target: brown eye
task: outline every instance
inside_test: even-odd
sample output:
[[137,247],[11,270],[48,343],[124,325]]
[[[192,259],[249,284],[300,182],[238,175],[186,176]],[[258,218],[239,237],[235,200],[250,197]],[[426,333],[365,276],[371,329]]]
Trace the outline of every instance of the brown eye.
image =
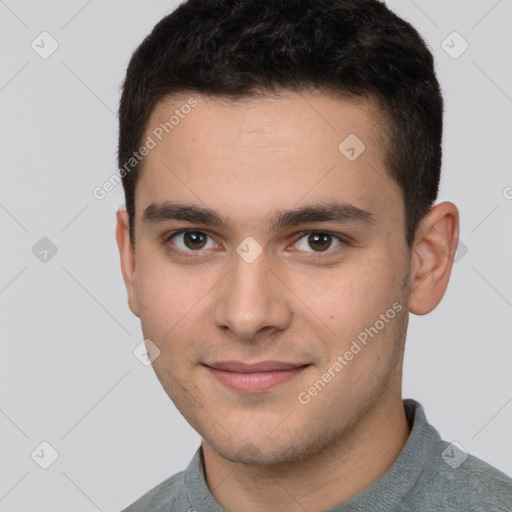
[[306,233],[295,243],[295,247],[299,250],[311,253],[320,253],[328,251],[330,249],[334,249],[342,244],[343,242],[342,238],[326,232],[316,231],[318,232],[312,232]]
[[215,243],[208,234],[201,231],[189,230],[187,231],[182,231],[175,233],[167,239],[168,241],[182,252],[203,252],[202,249],[210,249],[216,247]]
[[206,245],[207,237],[206,235],[200,232],[195,232],[191,231],[193,232],[188,232],[184,233],[183,241],[187,248],[192,249],[201,249]]
[[308,238],[308,242],[310,246],[316,250],[321,251],[321,252],[326,250],[330,247],[331,243],[332,236],[325,233],[320,233],[318,234],[310,234]]

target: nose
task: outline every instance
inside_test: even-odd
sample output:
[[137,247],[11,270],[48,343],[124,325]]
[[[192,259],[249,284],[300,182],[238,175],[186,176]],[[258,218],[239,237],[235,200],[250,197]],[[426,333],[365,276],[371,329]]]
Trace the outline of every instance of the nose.
[[217,327],[230,332],[238,338],[246,340],[254,340],[264,332],[268,336],[277,331],[286,329],[290,324],[292,317],[290,294],[288,289],[269,266],[264,252],[250,264],[236,254],[233,256],[234,262],[233,268],[222,281],[220,286],[215,289],[216,296],[212,314],[212,320]]

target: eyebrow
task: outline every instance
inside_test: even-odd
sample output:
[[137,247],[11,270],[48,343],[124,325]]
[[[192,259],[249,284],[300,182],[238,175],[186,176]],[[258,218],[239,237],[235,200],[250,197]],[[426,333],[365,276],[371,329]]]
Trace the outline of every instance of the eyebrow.
[[[274,212],[265,219],[268,230],[273,231],[289,227],[310,223],[333,221],[343,223],[352,223],[370,226],[376,224],[376,217],[371,212],[359,208],[349,203],[317,203],[300,208]],[[168,202],[153,203],[143,210],[143,224],[157,223],[175,220],[206,225],[229,230],[230,226],[229,218],[220,214],[209,208],[187,204]]]

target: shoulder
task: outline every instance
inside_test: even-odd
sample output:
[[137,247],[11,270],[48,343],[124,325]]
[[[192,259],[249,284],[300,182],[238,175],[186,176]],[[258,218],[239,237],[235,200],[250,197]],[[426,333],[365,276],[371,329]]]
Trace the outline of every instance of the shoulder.
[[122,512],[145,512],[149,511],[160,512],[165,512],[177,510],[187,510],[188,502],[186,494],[185,481],[185,471],[181,471],[167,479],[149,491]]
[[445,481],[449,489],[456,490],[460,497],[461,501],[467,505],[467,510],[476,511],[512,511],[512,479],[502,472],[478,458],[469,454],[467,458],[458,468],[454,469],[450,467],[444,469]]
[[408,418],[413,426],[409,442],[404,452],[407,452],[406,462],[400,470],[408,474],[410,489],[402,499],[399,511],[429,512],[449,510],[455,512],[512,512],[512,479],[501,471],[475,456],[467,453],[460,445],[443,440],[436,429],[428,422],[422,406],[417,401],[406,399],[404,405]]
[[445,441],[441,441],[431,457],[430,463],[422,473],[416,484],[414,491],[407,499],[408,503],[422,506],[411,509],[420,511],[446,511],[444,510],[471,512],[512,512],[512,479],[505,474],[479,458],[461,451],[455,446]]

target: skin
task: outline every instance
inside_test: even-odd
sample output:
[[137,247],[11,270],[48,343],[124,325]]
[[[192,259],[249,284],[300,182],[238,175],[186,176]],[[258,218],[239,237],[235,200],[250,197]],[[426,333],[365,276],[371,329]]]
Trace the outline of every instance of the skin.
[[[173,97],[158,104],[149,121],[146,136],[193,95],[198,104],[145,158],[136,191],[135,247],[130,242],[126,209],[117,211],[117,239],[130,310],[141,319],[143,332],[161,351],[152,364],[163,387],[192,427],[201,435],[207,483],[217,501],[229,511],[320,511],[336,506],[370,485],[390,467],[406,443],[410,431],[402,406],[401,387],[403,353],[409,312],[422,316],[433,310],[442,299],[448,283],[458,238],[459,220],[456,205],[447,201],[434,206],[419,226],[412,250],[406,247],[403,200],[400,188],[386,175],[378,113],[371,101],[345,101],[326,92],[281,93],[278,97],[265,96],[242,101],[227,101],[194,94]],[[203,364],[228,360],[248,362],[275,360],[310,365],[292,380],[261,393],[245,393],[226,388]],[[279,210],[302,208],[320,202],[344,202],[373,213],[376,223],[316,221],[270,230],[265,220]],[[374,324],[395,302],[404,307],[307,404],[300,403],[297,396],[311,387],[348,350],[358,334]],[[142,221],[146,207],[167,201],[209,208],[230,220],[224,228],[182,220]],[[350,134],[355,134],[367,147],[355,161],[349,161],[337,147]],[[254,262],[248,264],[235,250],[250,235],[264,250]],[[348,237],[340,243],[334,236],[325,252],[308,243],[308,230]],[[186,228],[208,234],[206,247],[198,249],[181,234],[169,240],[173,231]]]

